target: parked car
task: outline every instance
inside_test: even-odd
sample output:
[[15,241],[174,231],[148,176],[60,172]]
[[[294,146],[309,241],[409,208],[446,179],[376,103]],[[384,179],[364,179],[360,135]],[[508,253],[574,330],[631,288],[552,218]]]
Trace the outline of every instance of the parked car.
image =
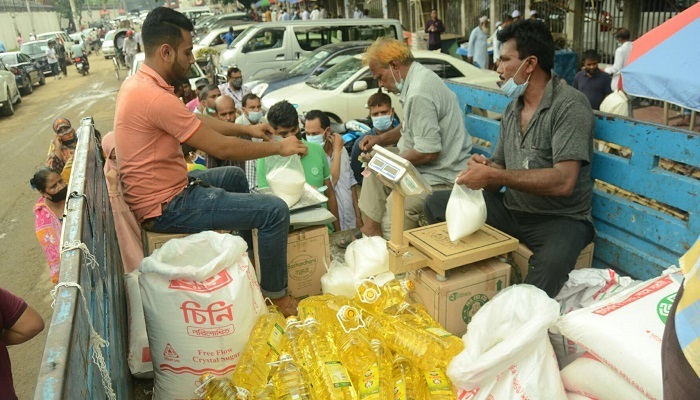
[[20,48],[20,52],[29,56],[33,60],[39,64],[40,68],[44,75],[48,74],[51,75],[52,71],[47,59],[45,51],[48,49],[48,40],[40,40],[38,41],[26,42],[22,44]]
[[6,53],[0,53],[0,60],[15,76],[16,83],[23,95],[27,95],[33,93],[33,84],[45,85],[45,79],[44,75],[35,61],[25,54],[18,52],[8,52]]
[[236,13],[225,14],[219,15],[208,21],[203,27],[207,33],[213,29],[226,27],[244,24],[255,22],[249,13],[241,12],[234,12]]
[[[196,88],[195,82],[202,78],[207,78],[209,79],[199,66],[196,63],[192,64],[188,73],[187,77],[193,90]],[[141,52],[135,55],[135,56],[128,76],[134,75],[138,70],[145,59],[145,53]]]
[[66,64],[72,64],[73,57],[70,48],[73,42],[69,36],[65,32],[61,31],[55,31],[53,32],[48,32],[37,35],[36,38],[39,40],[52,40],[56,41],[60,38],[66,50],[65,54]]
[[104,57],[106,59],[112,58],[116,55],[115,38],[118,38],[123,35],[125,36],[127,29],[117,29],[108,31],[104,38],[101,50]]
[[363,52],[372,42],[370,41],[352,41],[331,44],[323,46],[306,55],[288,67],[275,71],[271,71],[267,70],[258,72],[248,79],[245,85],[250,88],[252,92],[262,98],[267,93],[298,83],[303,82],[322,73],[338,63]]
[[15,75],[7,69],[7,67],[0,61],[0,115],[5,116],[10,116],[14,114],[14,105],[21,103],[21,95],[16,83]]
[[[326,71],[309,81],[292,85],[267,94],[262,99],[262,107],[264,111],[268,110],[272,105],[282,100],[287,100],[296,106],[300,114],[304,113],[313,109],[320,109],[334,114],[344,121],[367,116],[366,102],[370,95],[376,92],[379,86],[377,80],[372,74],[368,67],[362,65],[362,55],[357,55],[335,65]],[[416,61],[435,72],[442,78],[481,86],[498,90],[499,77],[497,72],[479,69],[468,63],[446,54],[422,50],[424,51],[412,51]],[[393,106],[398,116],[402,118],[402,109],[397,97],[394,96]]]
[[[199,50],[209,47],[217,50],[220,52],[226,51],[227,46],[222,36],[227,33],[229,28],[226,28],[218,28],[212,30],[201,39],[198,43],[193,46],[193,53],[196,57],[196,61],[201,66],[207,62],[206,57],[198,55]],[[233,27],[235,38],[251,25],[249,23],[244,25],[237,25]]]

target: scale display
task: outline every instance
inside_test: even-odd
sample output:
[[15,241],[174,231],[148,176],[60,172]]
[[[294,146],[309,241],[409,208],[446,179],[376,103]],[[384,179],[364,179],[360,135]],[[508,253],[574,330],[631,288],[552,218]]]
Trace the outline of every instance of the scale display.
[[373,147],[373,156],[368,164],[369,169],[374,172],[385,185],[400,192],[406,196],[415,195],[419,195],[426,192],[432,194],[432,188],[422,176],[410,162],[396,154],[377,145]]

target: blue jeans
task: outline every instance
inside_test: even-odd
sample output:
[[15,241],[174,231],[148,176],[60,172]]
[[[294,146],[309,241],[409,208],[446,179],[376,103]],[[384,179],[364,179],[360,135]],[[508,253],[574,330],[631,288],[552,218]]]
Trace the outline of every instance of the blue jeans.
[[189,173],[190,184],[167,204],[162,215],[153,219],[152,231],[164,233],[194,233],[210,230],[236,230],[247,243],[249,249],[253,249],[251,229],[258,228],[258,250],[261,275],[261,287],[263,295],[273,300],[287,295],[287,239],[290,223],[289,210],[285,202],[279,198],[271,195],[249,194],[248,182],[242,169],[235,167],[219,167],[208,170],[196,170]]

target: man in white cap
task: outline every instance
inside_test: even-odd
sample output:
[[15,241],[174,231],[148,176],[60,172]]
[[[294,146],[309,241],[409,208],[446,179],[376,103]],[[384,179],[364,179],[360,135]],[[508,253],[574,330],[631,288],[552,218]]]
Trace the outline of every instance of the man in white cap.
[[488,19],[485,15],[479,18],[479,26],[475,27],[472,31],[469,38],[469,52],[468,61],[474,65],[482,69],[489,69],[488,47],[487,43],[488,37]]
[[520,20],[521,15],[519,10],[514,10],[511,15],[514,21],[512,22],[516,22]]

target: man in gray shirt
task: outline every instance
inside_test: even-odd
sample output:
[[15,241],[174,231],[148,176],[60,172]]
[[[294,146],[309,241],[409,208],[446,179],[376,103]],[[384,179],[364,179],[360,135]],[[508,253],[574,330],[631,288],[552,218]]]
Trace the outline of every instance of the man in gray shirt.
[[[554,58],[554,46],[552,36],[545,24],[536,20],[523,20],[506,27],[498,33],[498,40],[503,43],[498,71],[504,84],[500,90],[515,100],[509,104],[503,114],[498,142],[490,160],[480,155],[472,155],[466,170],[459,173],[457,182],[473,189],[483,189],[487,208],[487,224],[517,238],[533,251],[525,281],[545,291],[551,297],[555,297],[567,279],[581,250],[593,240],[594,232],[591,215],[592,185],[590,174],[593,149],[594,116],[587,98],[581,93],[567,85],[551,72]],[[450,192],[435,192],[425,200],[425,215],[431,223],[445,220],[445,209]],[[499,191],[505,186],[505,194]]]
[[[404,112],[402,125],[379,136],[365,135],[359,146],[364,151],[369,151],[376,144],[387,146],[395,144],[400,155],[412,163],[434,189],[451,188],[458,173],[466,163],[471,146],[471,138],[464,127],[463,118],[455,93],[449,90],[438,75],[416,62],[409,48],[400,41],[393,39],[379,39],[367,49],[364,60],[381,87],[400,96]],[[365,235],[390,237],[391,190],[382,184],[376,176],[370,175],[363,180],[359,206],[364,215],[362,231]],[[425,196],[410,196],[405,200],[404,229],[416,228]]]

